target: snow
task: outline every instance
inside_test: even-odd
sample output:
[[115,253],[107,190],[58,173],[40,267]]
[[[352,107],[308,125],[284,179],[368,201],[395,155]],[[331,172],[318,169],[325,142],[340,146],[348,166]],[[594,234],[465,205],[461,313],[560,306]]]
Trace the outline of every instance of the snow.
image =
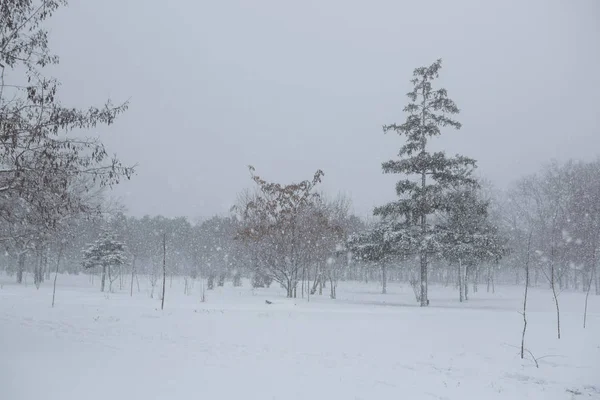
[[430,285],[431,307],[417,308],[410,284],[389,283],[387,295],[380,295],[378,283],[340,282],[337,301],[316,295],[307,303],[305,299],[284,299],[284,291],[278,288],[252,290],[246,281],[241,289],[227,286],[207,292],[207,303],[200,303],[201,283],[196,282],[191,295],[183,295],[184,280],[168,281],[164,312],[160,312],[160,299],[149,299],[146,282],[141,276],[142,292],[102,294],[85,276],[58,276],[56,307],[51,309],[52,287],[48,281],[39,288],[14,285],[11,278],[0,275],[0,399],[14,400],[29,399],[237,399],[536,399],[600,398],[600,296],[589,295],[587,329],[582,329],[583,293],[560,294],[562,338],[556,339],[555,314],[551,291],[537,287],[529,290],[527,346],[539,360],[539,369],[532,360],[521,360],[518,355],[522,326],[521,303],[522,287],[497,286],[495,295],[481,290],[465,303],[458,303],[456,290]]

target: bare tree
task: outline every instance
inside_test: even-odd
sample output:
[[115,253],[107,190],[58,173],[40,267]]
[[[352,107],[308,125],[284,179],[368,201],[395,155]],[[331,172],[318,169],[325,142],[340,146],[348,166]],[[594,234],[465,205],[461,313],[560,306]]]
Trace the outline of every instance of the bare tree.
[[524,357],[524,353],[525,349],[524,344],[527,325],[526,311],[529,282],[529,274],[530,254],[532,231],[530,231],[527,244],[527,248],[525,266],[525,272],[526,276],[525,283],[525,288],[523,306],[523,310],[522,314],[524,323],[523,327],[521,345],[521,359],[525,358]]
[[568,185],[569,179],[569,170],[562,170],[553,164],[546,169],[543,177],[531,176],[520,181],[517,188],[525,215],[536,234],[536,253],[538,257],[538,267],[549,283],[555,305],[557,318],[557,336],[560,340],[561,332],[560,326],[559,283],[565,271],[561,266],[567,263],[565,258],[566,252],[566,241],[564,237],[564,227],[568,219],[567,208],[570,197]]
[[286,185],[275,183],[270,183],[255,175],[253,167],[249,167],[252,179],[258,186],[257,192],[243,203],[238,205],[235,209],[238,213],[242,221],[242,226],[239,230],[237,237],[252,245],[256,246],[256,250],[263,261],[264,272],[285,288],[287,297],[296,297],[298,284],[302,277],[301,273],[306,261],[306,249],[302,247],[308,244],[304,239],[307,235],[306,228],[311,226],[303,223],[306,214],[312,210],[320,195],[312,190],[320,182],[324,172],[318,170],[312,179]]
[[[85,176],[92,183],[84,185],[85,191],[95,190],[97,186],[117,184],[122,177],[129,178],[133,172],[132,168],[123,166],[115,157],[111,159],[100,140],[68,135],[72,130],[93,129],[102,124],[109,125],[127,108],[127,104],[115,107],[108,102],[102,107],[94,107],[84,110],[64,106],[60,103],[58,93],[59,82],[42,74],[44,67],[58,63],[58,57],[49,51],[48,32],[44,27],[44,22],[60,7],[66,5],[65,0],[14,0],[0,6],[0,191],[0,219],[4,221],[0,229],[0,241],[7,238],[4,226],[9,227],[8,238],[23,237],[23,228],[33,225],[37,228],[53,228],[64,215],[88,210],[90,205],[83,202],[71,189],[72,183]],[[6,82],[4,77],[9,77],[12,82]]]

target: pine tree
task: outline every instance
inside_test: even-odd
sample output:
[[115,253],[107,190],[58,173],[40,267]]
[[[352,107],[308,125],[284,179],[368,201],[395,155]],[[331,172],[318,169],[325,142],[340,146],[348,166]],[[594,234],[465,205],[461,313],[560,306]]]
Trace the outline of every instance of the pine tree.
[[400,135],[406,137],[406,143],[399,149],[399,159],[382,163],[383,172],[407,175],[406,179],[397,182],[396,189],[399,199],[374,210],[374,215],[396,221],[401,220],[417,246],[415,250],[419,255],[420,263],[420,306],[427,306],[429,302],[427,295],[428,254],[433,251],[432,246],[435,240],[435,228],[428,223],[428,216],[444,208],[447,189],[457,185],[471,185],[476,183],[471,177],[471,172],[475,165],[475,160],[461,156],[447,157],[444,152],[429,153],[428,140],[440,135],[443,127],[460,129],[461,124],[449,117],[460,112],[457,105],[449,98],[445,89],[434,89],[432,83],[439,75],[442,62],[440,58],[430,66],[415,68],[411,82],[415,88],[407,94],[411,102],[402,110],[408,114],[405,122],[399,125],[395,124],[383,126],[384,132],[394,131]]
[[104,291],[106,276],[108,272],[110,284],[112,284],[111,268],[120,267],[126,263],[125,248],[124,244],[116,239],[114,233],[106,231],[102,233],[99,239],[88,247],[83,253],[83,267],[87,269],[102,266],[101,291]]
[[374,263],[381,269],[382,285],[382,294],[387,293],[387,266],[395,260],[402,258],[412,250],[416,246],[412,242],[412,237],[407,229],[399,223],[394,221],[381,221],[366,231],[356,234],[350,236],[347,243],[351,251],[354,258],[360,261]]
[[467,287],[469,273],[478,263],[488,261],[498,262],[505,253],[505,240],[499,235],[497,227],[493,225],[489,219],[489,202],[482,199],[478,190],[473,187],[466,187],[448,193],[446,210],[436,228],[442,250],[442,256],[451,263],[458,265],[458,274],[460,301],[468,300]]

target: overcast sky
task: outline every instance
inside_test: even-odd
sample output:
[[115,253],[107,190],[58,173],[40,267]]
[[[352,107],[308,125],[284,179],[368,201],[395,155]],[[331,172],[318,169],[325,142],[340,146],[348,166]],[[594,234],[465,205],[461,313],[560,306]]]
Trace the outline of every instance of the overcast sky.
[[138,163],[137,176],[114,191],[133,215],[156,214],[195,217],[227,212],[241,188],[251,187],[247,167],[251,163],[265,179],[285,182],[310,178],[317,168],[325,171],[323,189],[332,194],[343,192],[352,197],[356,214],[369,215],[373,207],[395,198],[394,183],[399,177],[381,174],[380,163],[395,156],[404,139],[381,131],[382,124],[402,121],[413,68],[444,58],[440,81],[461,109],[462,131],[448,131],[435,146],[479,160],[479,172],[502,188],[524,174],[534,172],[549,159],[592,159],[600,155],[600,0],[351,1],[347,0],[262,1],[132,0],[74,1],[52,19],[51,45],[62,60],[55,74],[63,81],[61,96],[65,104],[79,106],[100,104],[109,97],[117,103],[130,99],[130,108],[113,126],[93,132],[126,163]]

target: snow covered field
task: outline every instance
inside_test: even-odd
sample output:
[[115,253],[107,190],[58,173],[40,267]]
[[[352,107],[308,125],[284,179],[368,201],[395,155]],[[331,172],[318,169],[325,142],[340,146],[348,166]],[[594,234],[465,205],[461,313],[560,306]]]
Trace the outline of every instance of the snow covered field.
[[496,287],[496,295],[480,290],[466,303],[458,303],[456,290],[440,287],[430,287],[431,307],[423,309],[416,306],[412,289],[407,285],[390,283],[387,295],[381,295],[378,284],[340,282],[337,301],[315,295],[308,304],[305,299],[285,299],[279,287],[253,291],[245,281],[242,288],[227,286],[207,292],[207,302],[200,303],[200,286],[197,281],[191,295],[183,295],[183,280],[168,281],[165,311],[161,312],[158,296],[151,300],[144,287],[131,298],[127,290],[107,295],[91,285],[87,276],[59,276],[56,307],[51,309],[52,285],[48,281],[39,289],[15,285],[12,278],[0,275],[0,400],[40,399],[49,400],[134,399],[360,399],[585,399],[600,398],[600,296],[590,295],[587,328],[582,329],[583,293],[561,293],[562,339],[556,339],[554,306],[550,291],[535,288],[530,291],[526,345],[539,360],[539,369],[532,360],[521,360],[518,355],[522,325],[522,288]]

